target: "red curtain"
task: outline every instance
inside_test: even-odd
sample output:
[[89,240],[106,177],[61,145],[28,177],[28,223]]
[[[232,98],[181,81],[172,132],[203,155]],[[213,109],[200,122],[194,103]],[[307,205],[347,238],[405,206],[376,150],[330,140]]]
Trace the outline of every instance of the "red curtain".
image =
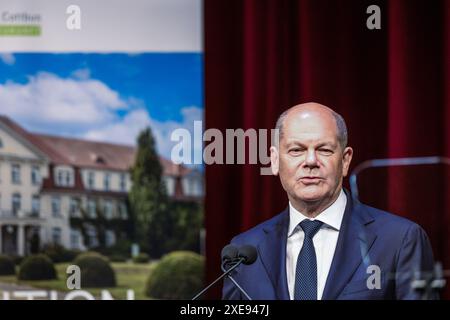
[[[450,50],[450,1],[415,1],[407,0],[383,1],[277,0],[243,0],[209,1],[204,2],[205,60],[205,129],[216,128],[224,133],[226,129],[273,128],[278,115],[288,107],[302,102],[315,101],[332,107],[346,119],[349,131],[349,143],[355,151],[351,169],[364,160],[378,158],[438,155],[450,157],[450,96],[449,92],[450,70],[449,54]],[[220,250],[235,235],[278,213],[288,205],[278,177],[260,175],[260,165],[226,165],[217,164],[206,166],[206,222],[207,282],[220,274]],[[442,165],[427,169],[397,168],[390,170],[371,170],[361,175],[360,191],[364,202],[408,217],[420,223],[430,236],[436,258],[444,263],[444,267],[450,269],[450,182],[450,170]],[[369,30],[366,26],[367,6],[377,4],[381,10],[381,30]],[[220,298],[220,286],[210,293],[211,298]]]

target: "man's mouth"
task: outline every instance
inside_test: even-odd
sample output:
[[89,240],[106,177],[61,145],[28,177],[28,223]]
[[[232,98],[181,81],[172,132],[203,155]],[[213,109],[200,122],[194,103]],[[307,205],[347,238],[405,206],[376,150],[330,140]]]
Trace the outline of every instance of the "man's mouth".
[[313,184],[318,184],[323,178],[315,176],[306,176],[304,177],[300,177],[298,180],[304,184],[306,185]]

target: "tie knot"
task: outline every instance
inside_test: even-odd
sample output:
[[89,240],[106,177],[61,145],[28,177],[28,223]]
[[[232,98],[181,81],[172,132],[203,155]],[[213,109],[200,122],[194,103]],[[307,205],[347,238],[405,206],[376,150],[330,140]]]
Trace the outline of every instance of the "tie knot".
[[321,227],[323,223],[323,222],[316,220],[310,220],[306,219],[299,223],[301,228],[302,228],[304,232],[306,237],[308,237],[312,239],[317,232],[318,232]]

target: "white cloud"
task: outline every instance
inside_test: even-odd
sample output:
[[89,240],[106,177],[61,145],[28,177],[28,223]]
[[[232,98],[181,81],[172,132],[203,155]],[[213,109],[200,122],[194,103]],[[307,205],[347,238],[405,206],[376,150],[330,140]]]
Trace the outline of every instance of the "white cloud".
[[84,80],[89,79],[91,74],[90,69],[86,68],[82,68],[84,69],[79,69],[72,72],[72,76],[77,79],[82,80]]
[[32,129],[46,128],[47,125],[70,134],[79,130],[85,130],[114,121],[117,117],[115,111],[119,109],[127,109],[127,103],[119,94],[100,81],[93,79],[83,79],[61,78],[51,73],[41,72],[36,75],[28,77],[28,83],[22,84],[9,81],[4,84],[0,84],[0,99],[1,113],[6,114]]
[[[170,140],[171,133],[177,128],[185,128],[189,130],[193,139],[194,121],[202,120],[202,109],[195,106],[186,107],[181,109],[182,121],[159,121],[152,118],[145,106],[144,102],[134,97],[124,98],[118,93],[99,80],[91,79],[89,69],[81,69],[73,72],[69,78],[62,78],[54,74],[42,72],[28,78],[28,82],[24,84],[9,81],[4,84],[0,84],[0,113],[9,116],[30,131],[85,138],[91,140],[101,141],[131,145],[135,145],[137,136],[144,127],[150,126],[155,137],[159,153],[169,159],[172,148],[176,143]],[[201,142],[194,152],[201,156]],[[116,113],[121,110],[121,117]]]
[[13,65],[15,62],[15,58],[13,54],[11,53],[0,53],[0,60],[2,60],[2,62],[8,65]]
[[[203,116],[201,108],[192,106],[181,109],[181,113],[183,117],[180,122],[174,121],[158,121],[152,118],[146,109],[140,108],[132,110],[122,119],[86,133],[83,137],[87,139],[132,145],[136,144],[136,139],[140,131],[149,126],[150,126],[156,141],[159,153],[170,160],[172,148],[177,143],[170,140],[170,136],[175,129],[182,128],[189,130],[194,140],[194,121],[201,121]],[[194,143],[192,139],[193,154],[197,152],[197,156],[201,157],[202,153],[201,143],[194,150]],[[201,139],[201,136],[196,138]]]
[[147,110],[141,109],[137,109],[131,111],[122,118],[110,123],[105,124],[97,128],[88,131],[83,134],[82,137],[90,140],[101,141],[106,141],[114,143],[122,144],[135,145],[137,134],[145,127],[150,125],[151,121]]

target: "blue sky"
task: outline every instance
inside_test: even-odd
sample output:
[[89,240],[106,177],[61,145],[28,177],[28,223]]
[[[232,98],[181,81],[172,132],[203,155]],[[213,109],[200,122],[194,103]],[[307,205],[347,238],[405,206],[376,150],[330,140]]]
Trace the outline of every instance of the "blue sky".
[[161,154],[168,157],[171,149],[170,138],[171,131],[177,128],[186,128],[192,132],[193,121],[203,119],[203,56],[199,53],[154,53],[132,54],[76,54],[16,53],[14,54],[0,54],[0,113],[9,116],[27,129],[31,131],[127,144],[133,144],[137,134],[143,127],[150,125],[154,131]]

